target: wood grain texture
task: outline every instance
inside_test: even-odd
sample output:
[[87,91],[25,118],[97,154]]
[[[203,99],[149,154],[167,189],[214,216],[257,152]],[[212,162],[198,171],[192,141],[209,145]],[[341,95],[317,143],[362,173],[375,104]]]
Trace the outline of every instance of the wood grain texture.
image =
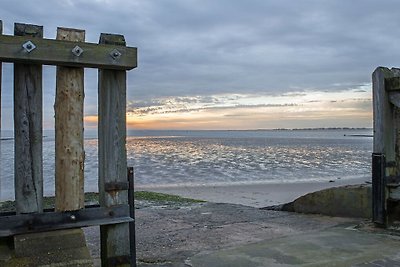
[[[377,170],[373,171],[373,197],[374,221],[386,226],[388,222],[393,214],[393,210],[387,205],[389,199],[394,199],[398,197],[396,193],[393,194],[386,185],[388,177],[393,176],[398,176],[400,173],[400,110],[398,106],[399,102],[399,96],[398,91],[399,85],[400,69],[379,67],[374,72],[372,76],[373,86],[374,131],[373,152],[378,154],[376,156],[381,155],[385,160],[381,167],[382,170]],[[382,171],[382,175],[376,175],[377,171]]]
[[389,99],[392,104],[397,107],[400,107],[400,91],[392,91],[388,92],[389,94]]
[[[2,119],[1,114],[2,105],[1,104],[2,86],[2,64],[0,61],[0,140],[1,138],[1,123]],[[1,19],[0,21],[0,35],[2,35],[3,29],[3,25]],[[1,154],[1,141],[0,143],[0,156]],[[1,185],[1,172],[0,174],[0,187]],[[0,164],[1,162],[1,156],[0,158]]]
[[[83,68],[64,67],[58,67],[56,77],[55,123],[55,139],[56,143],[55,164],[55,183],[56,187],[55,194],[56,198],[55,203],[55,207],[57,211],[67,211],[76,210],[84,208],[84,165],[83,126],[84,90],[84,72]],[[71,41],[78,41],[83,42],[85,38],[85,33],[81,30],[58,28],[57,33],[57,39]]]
[[[60,40],[42,39],[34,37],[20,37],[16,36],[2,35],[0,38],[0,61],[7,62],[32,63],[46,65],[52,65],[76,67],[101,68],[111,69],[128,70],[135,68],[137,65],[137,48],[133,47],[127,47],[123,46],[87,43],[82,42],[78,45],[83,49],[83,53],[78,57],[72,54],[72,49],[78,44],[69,42],[65,40]],[[36,48],[28,54],[23,48],[22,45],[29,40],[35,44]],[[116,48],[122,54],[117,60],[111,57],[110,52]]]
[[99,180],[100,200],[102,205],[114,205],[127,203],[127,199],[126,190],[118,191],[114,193],[105,192],[104,184],[111,182],[127,182],[126,169],[127,169],[126,146],[126,71],[99,70],[99,123],[98,127],[99,135]]
[[[30,64],[14,64],[14,125],[15,143],[14,147],[15,158],[14,162],[15,180],[15,189],[16,209],[17,213],[25,213],[42,212],[43,208],[42,200],[43,196],[42,138],[42,66]],[[39,39],[43,34],[43,29],[41,26],[20,24],[15,24],[15,34],[20,35],[35,36]]]
[[400,77],[393,77],[391,78],[387,78],[385,81],[385,87],[387,91],[400,91]]
[[[108,207],[115,205],[128,203],[128,190],[119,190],[108,192],[105,191],[105,183],[114,182],[127,182],[126,132],[126,71],[106,70],[103,69],[99,71],[99,102],[98,106],[99,110],[98,114],[99,118],[98,130],[99,142],[99,195],[100,205]],[[130,255],[129,223],[121,223],[123,224],[100,226],[101,236],[101,250],[102,266],[107,266],[107,262],[111,258]],[[115,35],[106,35],[102,34],[100,38],[100,43],[105,44],[109,44],[126,45],[123,36]]]
[[394,132],[395,144],[395,149],[394,147],[395,153],[395,168],[390,175],[392,175],[396,176],[400,175],[400,108],[394,105],[393,106],[393,118],[392,127],[394,128],[395,134]]
[[392,72],[387,68],[383,67],[379,67],[372,73],[373,93],[374,129],[373,152],[376,153],[381,153],[385,154],[387,161],[394,161],[395,157],[394,144],[395,140],[394,135],[394,129],[386,128],[391,125],[393,118],[393,111],[391,106],[389,102],[389,97],[385,89],[385,79],[393,77]]

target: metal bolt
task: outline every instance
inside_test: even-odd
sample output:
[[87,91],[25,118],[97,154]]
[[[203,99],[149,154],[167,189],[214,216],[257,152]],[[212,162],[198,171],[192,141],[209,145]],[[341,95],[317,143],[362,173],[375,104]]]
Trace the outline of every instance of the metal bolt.
[[116,49],[112,50],[110,53],[111,57],[115,60],[121,57],[122,53],[121,55],[121,52]]
[[35,44],[33,42],[29,41],[25,42],[22,46],[26,52],[30,53],[32,51],[36,48]]
[[75,56],[79,57],[83,52],[84,50],[78,46],[76,46],[72,49],[72,52]]

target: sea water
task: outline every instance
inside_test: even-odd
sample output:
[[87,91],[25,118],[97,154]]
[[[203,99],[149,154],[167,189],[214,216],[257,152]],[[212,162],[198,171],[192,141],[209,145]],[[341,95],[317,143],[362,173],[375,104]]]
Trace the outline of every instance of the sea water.
[[[323,130],[268,130],[246,131],[128,131],[127,146],[128,166],[133,166],[135,171],[135,182],[136,186],[155,187],[166,186],[209,185],[305,182],[360,179],[370,180],[372,144],[372,129],[327,129]],[[13,165],[14,145],[11,132],[3,132],[1,144],[0,195],[1,200],[14,198],[14,169]],[[98,142],[95,132],[87,131],[85,135],[85,191],[98,191]],[[45,195],[54,195],[54,133],[45,130],[43,141],[43,158],[44,188]]]

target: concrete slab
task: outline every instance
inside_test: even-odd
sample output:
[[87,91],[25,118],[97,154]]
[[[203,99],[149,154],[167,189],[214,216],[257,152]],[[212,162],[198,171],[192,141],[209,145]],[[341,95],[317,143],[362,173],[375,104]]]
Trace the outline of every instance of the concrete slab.
[[400,237],[387,234],[366,232],[362,230],[357,230],[351,227],[336,227],[316,232],[289,236],[236,247],[233,249],[221,250],[214,253],[201,253],[193,257],[189,260],[190,266],[197,267],[210,266],[219,267],[223,267],[227,266],[232,267],[238,266],[255,267],[265,266],[266,267],[320,266],[339,266],[343,267],[352,266],[356,267],[367,266],[386,266],[391,267],[400,266]]
[[75,248],[86,247],[86,242],[85,237],[81,229],[71,229],[69,230],[65,230],[44,232],[27,234],[19,235],[14,236],[14,241],[15,253],[17,257],[27,257],[36,255],[41,254],[46,254],[50,252],[62,251],[63,250]]
[[46,232],[27,234],[14,236],[14,250],[9,258],[0,263],[3,266],[75,266],[88,267],[93,266],[93,262],[86,244],[85,237],[81,229],[69,229],[71,230],[66,230]]
[[136,211],[137,251],[139,266],[189,266],[187,260],[200,253],[206,253],[244,246],[268,240],[273,240],[281,237],[319,231],[344,224],[355,225],[359,220],[343,218],[337,218],[315,215],[308,215],[285,212],[269,211],[241,205],[214,203],[174,206],[160,206],[141,208]]
[[[149,267],[200,267],[205,266],[209,267],[228,266],[252,267],[319,266],[327,267],[332,266],[352,266],[356,267],[381,266],[400,267],[400,233],[395,231],[391,232],[371,227],[370,220],[351,218],[346,218],[301,214],[288,212],[264,210],[241,205],[214,203],[186,204],[169,204],[157,205],[153,204],[149,205],[137,205],[136,216],[136,233],[138,266]],[[99,267],[98,228],[92,227],[85,229],[86,236],[92,255],[96,258],[95,265]]]

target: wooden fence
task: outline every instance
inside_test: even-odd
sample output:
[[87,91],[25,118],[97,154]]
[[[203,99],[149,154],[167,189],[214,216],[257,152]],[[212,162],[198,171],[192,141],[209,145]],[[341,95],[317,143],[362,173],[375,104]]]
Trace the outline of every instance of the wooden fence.
[[[15,188],[16,214],[0,214],[0,237],[33,232],[100,225],[102,266],[116,266],[129,263],[134,266],[135,246],[134,242],[133,207],[132,186],[129,186],[128,177],[132,182],[133,168],[127,168],[126,145],[126,71],[137,67],[137,49],[126,46],[124,36],[112,34],[101,34],[99,44],[85,43],[85,30],[58,28],[56,40],[43,38],[43,26],[16,23],[13,36],[0,34],[0,62],[14,62],[14,122],[15,144]],[[84,68],[98,68],[98,127],[99,171],[99,206],[84,206],[84,159],[83,132]],[[43,211],[42,112],[42,65],[57,65],[55,107],[55,210]]]

